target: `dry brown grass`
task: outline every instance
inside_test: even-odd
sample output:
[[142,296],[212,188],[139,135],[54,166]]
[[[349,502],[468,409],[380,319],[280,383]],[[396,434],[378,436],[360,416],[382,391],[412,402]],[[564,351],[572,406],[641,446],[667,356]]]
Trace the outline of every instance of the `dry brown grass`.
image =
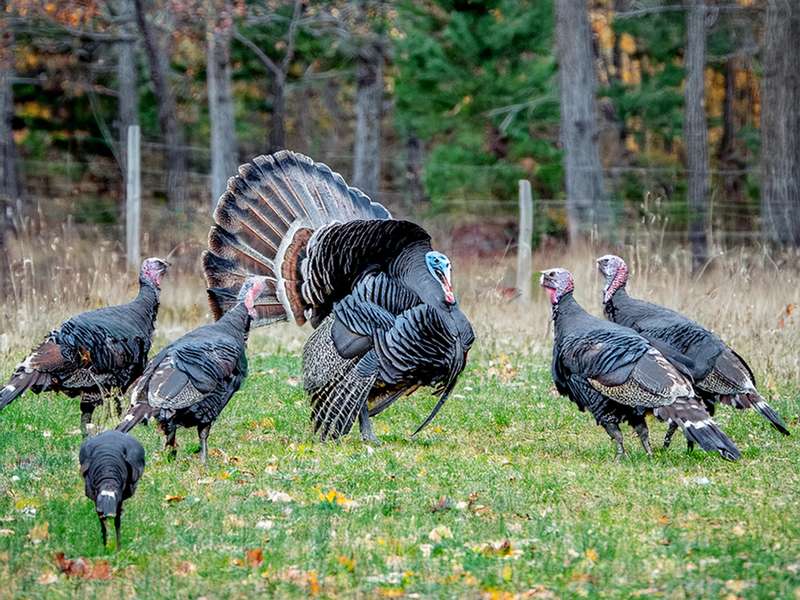
[[[569,249],[553,245],[534,254],[535,270],[559,265],[571,270],[576,278],[576,297],[591,313],[601,314],[599,296],[602,283],[595,269],[594,257],[613,251],[625,257],[633,271],[629,288],[632,294],[679,310],[713,329],[749,360],[767,388],[777,381],[800,383],[800,359],[795,349],[800,345],[800,331],[794,309],[800,302],[800,273],[796,254],[775,255],[760,249],[744,248],[717,254],[699,278],[690,276],[690,257],[682,249],[666,250],[656,234],[644,229],[636,245],[611,247],[595,244]],[[2,333],[0,337],[0,353],[20,354],[53,327],[71,315],[83,310],[125,301],[135,293],[136,275],[126,272],[121,244],[108,240],[108,231],[65,224],[43,237],[36,228],[28,227],[10,244],[9,261],[12,266],[13,294],[3,304]],[[465,312],[471,317],[479,337],[476,351],[487,354],[518,353],[546,360],[550,347],[550,308],[534,280],[534,300],[529,308],[508,297],[514,284],[515,258],[511,256],[477,261],[467,256],[454,257],[454,275]],[[147,255],[164,255],[170,252],[174,266],[164,284],[158,327],[159,341],[169,340],[210,318],[198,259],[204,247],[206,224],[198,220],[198,226],[178,245],[146,239],[144,251]],[[287,323],[254,334],[255,351],[298,350],[307,332]],[[448,250],[448,236],[436,233],[444,250]]]

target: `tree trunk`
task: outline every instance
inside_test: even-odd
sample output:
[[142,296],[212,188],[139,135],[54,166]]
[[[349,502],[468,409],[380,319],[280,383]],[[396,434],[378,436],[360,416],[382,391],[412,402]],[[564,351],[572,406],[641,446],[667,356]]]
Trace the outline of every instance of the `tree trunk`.
[[407,154],[406,173],[407,184],[410,194],[410,198],[413,204],[418,205],[428,200],[425,190],[422,178],[424,159],[422,142],[416,134],[411,133],[407,136],[406,145]]
[[268,138],[268,151],[272,153],[286,148],[285,120],[285,75],[281,74],[273,73],[271,94],[272,98],[271,125]]
[[377,198],[380,180],[380,125],[383,97],[383,65],[384,55],[380,29],[374,31],[369,19],[368,11],[370,2],[366,0],[359,0],[358,5],[358,20],[367,33],[360,46],[356,60],[356,126],[354,144],[353,185],[372,198]]
[[762,61],[764,72],[763,76],[761,106],[761,207],[763,234],[768,241],[785,246],[800,246],[800,109],[800,11],[800,6],[793,0],[770,0],[767,7],[764,55]]
[[228,178],[235,175],[238,164],[238,155],[235,126],[230,51],[231,32],[228,15],[221,15],[215,19],[211,17],[207,34],[207,70],[209,113],[211,125],[211,204],[212,212],[218,200],[225,190]]
[[12,81],[14,74],[14,35],[8,20],[0,18],[0,202],[7,202],[16,203],[21,193],[17,161],[17,152],[13,132],[12,120],[14,113],[14,107]]
[[[123,179],[127,176],[127,142],[129,125],[139,124],[138,75],[135,41],[126,41],[117,42],[118,63],[117,68],[118,90],[118,129],[117,136],[120,141],[120,150],[118,154],[122,160],[121,166]],[[135,8],[131,0],[120,0],[119,5],[119,14],[124,23],[120,28],[124,34],[134,36],[136,31]]]
[[0,19],[0,298],[6,297],[9,289],[9,268],[5,237],[10,233],[13,213],[20,201],[21,191],[18,172],[17,155],[12,122],[14,111],[12,80],[14,69],[14,37],[8,19]]
[[170,208],[177,212],[183,212],[185,208],[186,170],[186,158],[183,133],[178,120],[176,102],[168,76],[169,70],[167,53],[162,48],[155,31],[148,21],[142,0],[134,0],[137,23],[141,33],[150,69],[150,74],[157,102],[159,122],[166,143],[167,195]]
[[598,129],[595,93],[597,85],[593,61],[591,33],[588,19],[587,4],[586,0],[556,0],[556,31],[559,72],[561,118],[561,140],[565,159],[568,230],[570,241],[576,241],[597,227],[601,235],[609,235],[612,218],[611,208],[603,186],[603,179],[598,147]]
[[692,255],[692,265],[694,273],[704,265],[708,257],[707,236],[707,205],[709,193],[709,178],[708,137],[705,107],[705,91],[704,80],[706,45],[706,29],[705,25],[706,11],[705,0],[687,0],[687,46],[685,62],[686,76],[684,99],[684,136],[686,147],[686,165],[688,172],[688,188],[689,238]]

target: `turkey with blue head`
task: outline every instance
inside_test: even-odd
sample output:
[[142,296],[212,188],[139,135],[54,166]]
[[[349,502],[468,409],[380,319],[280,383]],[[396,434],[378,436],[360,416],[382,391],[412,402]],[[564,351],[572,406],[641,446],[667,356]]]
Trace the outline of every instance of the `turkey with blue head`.
[[452,288],[450,260],[432,248],[430,234],[412,222],[392,219],[387,209],[348,185],[339,174],[305,156],[284,150],[271,156],[262,156],[241,167],[216,207],[204,265],[211,307],[218,318],[229,309],[231,292],[246,278],[255,274],[269,277],[268,292],[257,302],[255,326],[289,318],[300,325],[308,321],[314,329],[303,351],[303,382],[310,399],[314,431],[323,439],[335,439],[348,433],[358,418],[363,440],[377,442],[369,421],[399,398],[425,386],[432,386],[439,400],[415,433],[429,423],[444,403],[464,367],[474,337],[472,327],[460,309]]
[[740,456],[738,449],[713,421],[701,402],[695,397],[687,374],[669,362],[659,350],[633,330],[595,317],[586,312],[574,298],[574,281],[570,272],[560,267],[542,271],[541,284],[551,300],[554,331],[552,375],[557,391],[574,402],[581,411],[588,410],[616,444],[618,458],[625,454],[620,424],[626,422],[636,431],[647,454],[651,454],[648,429],[645,418],[648,413],[681,429],[688,440],[729,460],[737,460]]
[[74,316],[49,333],[41,343],[16,368],[7,385],[0,390],[0,410],[28,390],[38,394],[45,391],[60,392],[71,397],[80,397],[81,427],[84,437],[87,435],[93,413],[104,397],[116,392],[123,394],[142,373],[147,362],[159,307],[161,282],[170,264],[166,260],[153,257],[143,261],[139,276],[139,289],[137,297],[127,304],[97,309]]
[[[709,413],[713,415],[716,403],[726,404],[737,409],[754,409],[772,424],[774,428],[784,435],[790,435],[786,425],[780,416],[757,391],[755,376],[746,361],[715,334],[698,323],[673,310],[629,296],[626,287],[629,275],[628,266],[620,256],[606,255],[597,259],[598,268],[605,281],[603,293],[603,305],[605,314],[609,320],[633,329],[655,346],[672,362],[687,370],[691,376],[696,394],[704,402]],[[665,446],[669,446],[675,428],[670,426],[665,439]]]
[[142,421],[152,417],[156,418],[166,437],[166,446],[174,456],[177,448],[176,433],[178,427],[196,428],[201,445],[200,458],[204,464],[207,459],[208,449],[207,440],[212,426],[247,376],[246,344],[251,324],[256,316],[255,301],[266,288],[266,278],[255,276],[246,279],[234,298],[235,305],[219,320],[191,331],[166,347],[149,362],[142,376],[133,386],[131,396],[131,408],[118,427],[118,431],[127,432]]

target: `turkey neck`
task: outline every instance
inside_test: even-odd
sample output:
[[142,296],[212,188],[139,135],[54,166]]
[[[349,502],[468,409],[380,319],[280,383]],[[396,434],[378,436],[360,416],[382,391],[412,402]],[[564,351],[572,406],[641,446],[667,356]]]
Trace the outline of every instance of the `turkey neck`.
[[149,326],[150,331],[152,332],[159,307],[160,291],[152,282],[140,276],[139,281],[140,286],[138,294],[136,298],[131,304],[132,309],[143,319],[144,325]]
[[624,325],[631,328],[638,320],[646,315],[641,306],[632,298],[627,293],[625,286],[623,285],[614,292],[608,302],[604,303],[604,313],[610,321]]
[[222,318],[216,323],[237,338],[241,338],[243,342],[247,340],[252,318],[249,314],[244,303],[241,302],[224,314]]
[[389,265],[388,272],[391,277],[399,281],[408,289],[415,293],[423,303],[446,312],[450,312],[452,307],[444,302],[444,293],[440,284],[429,271],[426,262],[426,253],[432,249],[429,241],[421,241],[405,247]]
[[554,335],[557,340],[573,331],[579,327],[581,322],[590,316],[575,300],[572,292],[569,292],[562,296],[556,304],[552,305],[552,309],[554,325]]

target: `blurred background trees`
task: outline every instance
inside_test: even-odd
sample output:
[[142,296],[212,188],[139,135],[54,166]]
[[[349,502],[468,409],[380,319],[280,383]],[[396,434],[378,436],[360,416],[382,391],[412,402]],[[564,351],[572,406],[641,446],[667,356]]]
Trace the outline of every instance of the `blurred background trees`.
[[623,241],[642,224],[656,224],[665,240],[690,243],[698,270],[717,247],[744,242],[800,245],[800,5],[786,0],[363,0],[64,0],[5,0],[0,31],[0,184],[4,229],[34,211],[60,222],[66,217],[121,232],[127,126],[138,122],[143,129],[142,186],[146,210],[171,213],[172,235],[179,240],[218,197],[238,164],[257,154],[288,147],[327,163],[398,213],[426,217],[446,216],[449,221],[514,222],[518,178],[530,179],[534,188],[536,240],[601,236]]

